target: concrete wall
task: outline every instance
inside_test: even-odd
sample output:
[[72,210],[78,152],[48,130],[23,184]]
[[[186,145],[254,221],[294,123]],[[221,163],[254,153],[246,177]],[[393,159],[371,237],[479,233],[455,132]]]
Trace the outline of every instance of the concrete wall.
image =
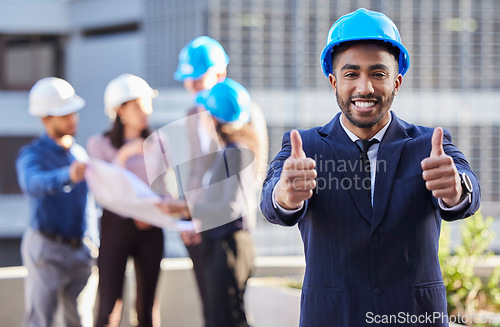
[[71,22],[71,26],[79,28],[84,28],[103,27],[128,23],[135,20],[142,21],[145,9],[143,0],[86,0],[82,1],[62,1],[68,6],[68,18]]
[[24,296],[23,292],[24,288],[24,279],[27,275],[27,270],[23,267],[10,267],[8,268],[0,268],[0,303],[3,303],[0,307],[0,321],[3,326],[7,327],[16,326],[20,326],[21,321],[24,310]]
[[[102,131],[109,124],[103,113],[103,95],[106,84],[119,74],[127,72],[144,76],[145,38],[141,29],[141,23],[144,18],[144,0],[105,0],[63,1],[57,0],[35,1],[22,0],[14,1],[0,1],[0,33],[11,34],[32,34],[51,33],[68,37],[64,48],[65,56],[64,77],[74,86],[76,90],[87,102],[87,106],[81,113],[80,134],[76,136],[78,141],[84,142],[91,134]],[[27,92],[0,92],[0,135],[36,135],[43,129],[37,119],[27,114]],[[97,36],[85,36],[84,30],[109,27],[136,22],[140,26],[138,31],[127,32]]]
[[60,1],[33,1],[19,0],[17,1],[1,1],[0,20],[0,31],[7,33],[60,33],[68,30],[69,24],[67,7]]
[[68,80],[75,86],[76,92],[86,100],[86,107],[80,111],[80,124],[77,140],[84,145],[88,137],[93,134],[102,132],[110,126],[109,119],[104,114],[103,96],[107,83],[119,75],[125,73],[130,73],[142,76],[143,40],[139,32],[131,32],[118,35],[101,36],[89,38],[75,37],[69,41],[67,49],[66,75]]
[[[304,273],[305,265],[304,258],[300,256],[294,257],[256,257],[254,277],[249,281],[245,298],[248,315],[254,320],[254,325],[260,327],[270,327],[281,326],[294,327],[298,326],[298,322],[300,302],[300,290],[284,287],[288,277],[292,276],[294,280],[301,280]],[[186,258],[179,259],[164,259],[161,265],[162,269],[157,294],[160,304],[161,326],[190,327],[202,327],[201,305],[195,285],[195,280],[191,260]],[[13,267],[9,268],[0,268],[0,323],[2,327],[17,327],[21,322],[24,309],[23,282],[27,272],[24,267]],[[98,282],[96,269],[79,301],[81,312],[83,316],[83,327],[91,327],[93,322],[92,309],[94,305],[96,288]],[[124,294],[124,309],[122,317],[121,327],[129,327],[134,325],[134,311],[131,305],[135,296],[134,292],[135,286],[132,265],[128,264]],[[475,274],[484,278],[491,275],[493,268],[500,266],[500,257],[496,256],[476,266]]]
[[[161,326],[190,327],[202,327],[201,303],[198,296],[191,260],[186,258],[178,259],[164,259],[161,265],[162,269],[157,294],[160,305]],[[20,326],[24,310],[23,282],[28,273],[24,267],[11,267],[9,268],[0,268],[0,319],[0,326],[5,327]],[[254,277],[275,276],[303,276],[305,265],[303,257],[258,257],[255,262],[256,267]],[[134,320],[134,311],[133,306],[135,295],[135,289],[133,269],[130,263],[127,268],[124,295],[124,309],[122,313],[122,320],[121,327],[133,326]],[[93,317],[92,310],[94,306],[97,283],[97,271],[94,271],[85,290],[80,297],[79,301],[80,309],[83,319],[84,327],[92,326]],[[255,319],[263,321],[262,301],[257,298],[269,293],[263,292],[261,285],[254,285],[250,291],[250,282],[248,295],[252,295],[253,299],[247,299],[249,309],[254,307],[254,312],[250,312]],[[298,302],[292,299],[292,303]]]

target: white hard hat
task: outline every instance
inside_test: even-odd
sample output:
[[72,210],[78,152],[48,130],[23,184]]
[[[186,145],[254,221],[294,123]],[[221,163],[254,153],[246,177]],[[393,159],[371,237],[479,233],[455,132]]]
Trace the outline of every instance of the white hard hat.
[[39,80],[35,84],[31,89],[29,93],[29,113],[34,116],[40,117],[53,116],[64,116],[75,112],[84,107],[85,101],[75,93],[74,88],[66,81],[62,79],[54,77],[47,77]]
[[141,98],[153,98],[158,95],[158,91],[151,88],[145,80],[137,76],[130,74],[122,74],[109,82],[105,90],[104,99],[105,109],[105,113],[109,118],[113,120],[116,118],[117,110],[121,105],[129,101]]

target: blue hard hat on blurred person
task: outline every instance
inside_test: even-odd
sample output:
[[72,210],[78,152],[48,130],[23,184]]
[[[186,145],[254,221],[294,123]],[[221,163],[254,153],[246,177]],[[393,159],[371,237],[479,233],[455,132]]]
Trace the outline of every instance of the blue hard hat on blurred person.
[[225,68],[229,62],[229,58],[224,49],[217,41],[207,36],[202,36],[194,39],[183,47],[179,54],[178,65],[177,69],[174,74],[174,78],[179,81],[183,81],[188,78],[197,79],[207,72],[209,68]]
[[409,53],[403,45],[401,39],[398,29],[392,20],[382,13],[362,8],[341,17],[331,26],[328,35],[326,45],[321,54],[321,63],[324,74],[328,77],[332,70],[332,53],[337,45],[347,41],[368,40],[378,40],[390,43],[400,50],[399,61],[399,72],[402,76],[406,73],[410,65]]
[[211,89],[199,92],[196,99],[197,103],[203,106],[219,121],[223,123],[238,123],[242,125],[248,122],[251,116],[251,99],[249,93],[242,85],[231,79],[227,78],[224,81],[217,84]]

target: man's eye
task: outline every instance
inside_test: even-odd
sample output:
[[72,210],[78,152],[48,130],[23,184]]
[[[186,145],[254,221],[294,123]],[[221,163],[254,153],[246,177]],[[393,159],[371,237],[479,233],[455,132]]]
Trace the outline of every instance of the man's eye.
[[350,78],[358,76],[356,75],[358,74],[351,72],[349,72],[344,75],[344,76]]
[[382,72],[377,72],[379,73],[374,73],[373,76],[378,77],[385,77],[386,75],[386,74]]

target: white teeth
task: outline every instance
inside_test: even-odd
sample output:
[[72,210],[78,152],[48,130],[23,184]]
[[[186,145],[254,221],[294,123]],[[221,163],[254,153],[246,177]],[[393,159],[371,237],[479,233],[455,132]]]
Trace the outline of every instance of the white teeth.
[[360,108],[364,108],[363,109],[371,107],[375,105],[375,102],[358,101],[355,101],[355,105]]

